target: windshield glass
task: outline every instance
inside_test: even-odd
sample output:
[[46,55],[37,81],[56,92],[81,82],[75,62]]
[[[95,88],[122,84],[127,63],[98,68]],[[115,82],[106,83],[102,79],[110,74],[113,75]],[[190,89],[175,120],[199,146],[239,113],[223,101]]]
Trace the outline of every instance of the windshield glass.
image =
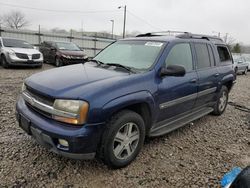
[[33,46],[27,42],[22,40],[12,39],[3,38],[2,40],[3,42],[3,46],[8,47],[23,48],[31,48],[29,49],[33,48]]
[[57,42],[56,45],[59,50],[63,50],[76,51],[80,51],[80,49],[76,44],[67,42]]
[[139,41],[119,41],[111,45],[99,53],[94,59],[102,62],[106,64],[109,63],[119,64],[128,67],[140,70],[146,70],[152,66],[161,50],[163,48],[164,44],[163,42],[159,42]]

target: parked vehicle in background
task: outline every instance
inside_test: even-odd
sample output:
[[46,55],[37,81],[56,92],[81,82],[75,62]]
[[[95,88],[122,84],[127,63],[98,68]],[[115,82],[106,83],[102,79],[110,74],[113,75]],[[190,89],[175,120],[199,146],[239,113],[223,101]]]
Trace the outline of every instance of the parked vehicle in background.
[[248,71],[250,71],[250,54],[242,54],[242,55],[246,60],[246,61],[248,64]]
[[207,114],[221,115],[225,110],[227,105],[229,94],[236,78],[233,68],[231,54],[226,45],[220,38],[187,33],[175,36],[163,36],[154,33],[141,35],[135,38],[123,39],[112,44],[99,53],[95,58],[86,63],[58,68],[33,75],[24,81],[21,94],[16,105],[18,123],[26,132],[34,137],[40,144],[54,152],[70,158],[81,159],[93,159],[95,156],[103,160],[105,164],[113,168],[121,168],[131,163],[139,153],[143,145],[146,136],[153,137],[163,135],[183,126],[188,123]]
[[239,54],[233,54],[233,65],[235,73],[238,74],[238,73],[247,74],[249,66],[249,64],[243,56]]
[[0,37],[0,61],[2,65],[4,68],[8,68],[10,66],[26,66],[37,67],[41,67],[43,63],[43,55],[30,44],[26,41],[12,38],[8,38]]
[[71,42],[60,42],[44,41],[41,45],[39,49],[43,53],[45,62],[53,64],[57,66],[58,67],[65,65],[67,65],[79,63],[85,63],[83,62],[87,61],[88,57],[77,45]]

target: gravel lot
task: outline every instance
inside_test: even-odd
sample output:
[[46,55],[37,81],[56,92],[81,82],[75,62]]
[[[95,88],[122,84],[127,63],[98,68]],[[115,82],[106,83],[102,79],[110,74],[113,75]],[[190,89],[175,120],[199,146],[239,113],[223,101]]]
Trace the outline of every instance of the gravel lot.
[[[55,67],[45,64],[42,69],[10,69],[6,70],[0,67],[0,187],[113,187],[195,187],[219,187],[219,182],[223,174],[235,166],[239,166],[243,167],[250,164],[250,114],[237,109],[233,106],[229,105],[225,113],[219,117],[208,115],[180,129],[162,137],[151,139],[146,143],[141,153],[136,160],[129,166],[123,169],[117,170],[111,170],[101,163],[95,160],[91,161],[77,161],[64,158],[49,152],[41,147],[19,127],[15,119],[15,101],[21,89],[21,84],[25,78],[34,73]],[[239,75],[237,78],[237,83],[234,87],[230,95],[230,101],[250,107],[250,72],[247,76]]]

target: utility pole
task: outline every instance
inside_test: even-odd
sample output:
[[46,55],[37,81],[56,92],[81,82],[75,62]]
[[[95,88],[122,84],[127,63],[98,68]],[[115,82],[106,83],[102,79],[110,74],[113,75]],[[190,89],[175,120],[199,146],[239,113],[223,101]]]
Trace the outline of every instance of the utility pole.
[[112,35],[112,40],[113,38],[114,26],[114,20],[110,20],[112,23],[112,33],[111,31]]
[[119,6],[118,9],[123,8],[124,8],[124,18],[123,31],[123,38],[125,38],[125,34],[126,24],[126,10],[127,12],[126,8],[127,9],[126,5],[124,6]]

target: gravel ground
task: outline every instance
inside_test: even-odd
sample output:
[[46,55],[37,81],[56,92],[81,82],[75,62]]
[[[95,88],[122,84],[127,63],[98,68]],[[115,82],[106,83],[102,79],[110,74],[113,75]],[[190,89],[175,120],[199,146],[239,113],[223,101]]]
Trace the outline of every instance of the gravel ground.
[[[101,163],[95,160],[91,161],[77,161],[64,158],[52,153],[41,147],[19,127],[15,119],[15,101],[21,89],[21,85],[24,79],[33,73],[48,69],[55,68],[49,65],[45,65],[42,69],[10,69],[6,70],[0,67],[0,181],[0,187],[151,187],[155,186],[160,187],[220,187],[219,182],[223,174],[235,166],[239,166],[243,167],[250,164],[250,114],[237,109],[233,106],[229,105],[225,113],[219,117],[208,115],[186,126],[167,135],[149,140],[144,146],[140,154],[134,162],[126,168],[117,170],[111,170]],[[230,101],[250,107],[250,74],[248,76],[238,75],[237,82],[230,95]]]

